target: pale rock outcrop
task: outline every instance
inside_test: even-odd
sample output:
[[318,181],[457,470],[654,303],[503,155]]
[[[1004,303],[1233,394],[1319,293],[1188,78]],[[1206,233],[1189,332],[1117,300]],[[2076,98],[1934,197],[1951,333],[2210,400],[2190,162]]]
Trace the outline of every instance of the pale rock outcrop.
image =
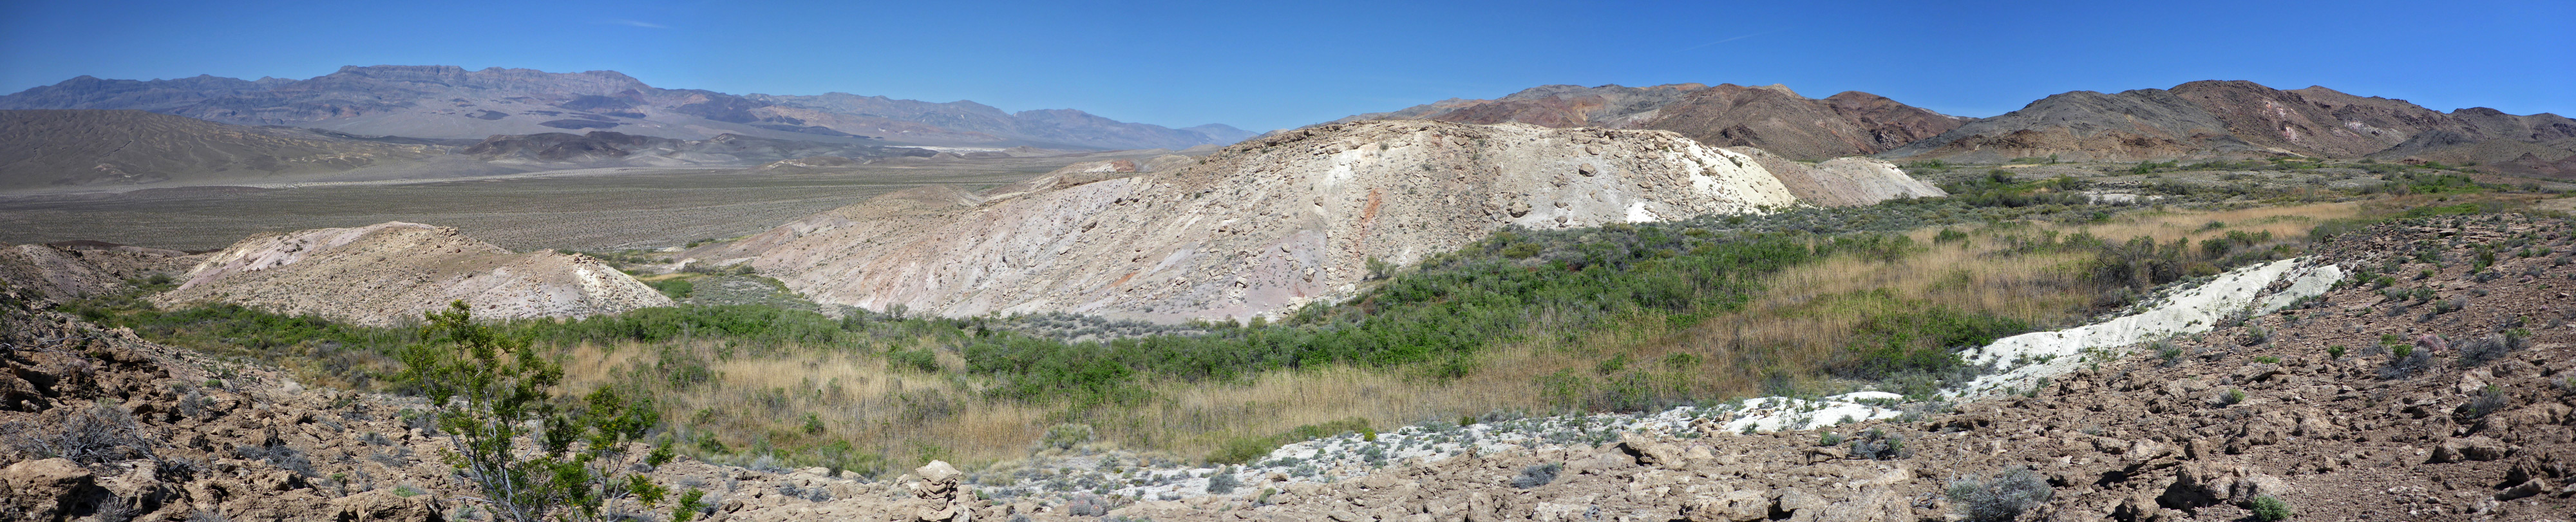
[[669,298],[593,258],[550,251],[517,253],[465,236],[452,228],[397,222],[360,227],[319,229],[251,237],[210,255],[189,270],[178,288],[151,298],[163,306],[202,302],[234,303],[290,314],[308,314],[363,324],[387,325],[443,308],[452,300],[467,301],[478,318],[576,317],[672,304]]
[[1372,259],[1402,267],[1480,239],[1505,226],[1551,229],[1760,211],[1799,204],[1791,190],[1751,158],[1662,131],[1544,128],[1522,124],[1478,125],[1417,121],[1371,121],[1295,130],[1241,143],[1177,171],[1128,174],[1116,165],[1090,165],[972,194],[944,186],[909,190],[801,219],[737,242],[700,248],[681,257],[719,264],[746,263],[820,302],[949,315],[1057,311],[1165,321],[1253,317],[1354,294]]
[[1891,199],[1907,198],[1945,197],[1949,194],[1938,187],[1910,176],[1890,162],[1862,157],[1845,157],[1810,163],[1790,159],[1753,147],[1729,147],[1725,150],[1743,154],[1759,163],[1786,186],[1800,201],[1815,205],[1832,207],[1868,205]]

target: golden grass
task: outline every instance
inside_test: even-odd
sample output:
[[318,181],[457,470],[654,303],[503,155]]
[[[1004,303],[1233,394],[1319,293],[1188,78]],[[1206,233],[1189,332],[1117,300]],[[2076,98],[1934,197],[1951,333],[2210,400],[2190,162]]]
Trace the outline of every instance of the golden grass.
[[[1678,324],[1663,313],[1629,317],[1575,337],[1549,332],[1479,354],[1475,372],[1443,382],[1400,370],[1375,370],[1343,366],[1274,371],[1234,384],[1160,382],[1148,403],[1089,414],[1099,440],[1133,449],[1160,451],[1184,458],[1203,457],[1230,438],[1268,436],[1299,426],[1359,417],[1380,429],[1498,411],[1543,413],[1564,407],[1540,384],[1551,376],[1605,377],[1595,369],[1605,359],[1626,355],[1632,367],[1670,377],[1690,396],[1710,399],[1758,394],[1765,376],[1780,372],[1807,381],[1853,339],[1852,329],[1869,318],[1939,307],[2020,319],[2043,329],[2083,323],[2100,291],[2079,274],[2089,255],[2072,252],[2009,254],[1999,236],[2088,233],[2115,241],[2137,236],[2195,241],[2233,231],[2268,232],[2281,240],[2301,239],[2316,222],[2361,214],[2357,204],[2337,203],[2203,212],[2133,213],[2106,224],[2036,225],[1969,230],[1969,241],[1934,243],[1935,228],[1909,234],[1924,250],[1891,262],[1843,255],[1773,274],[1759,298],[1738,310]],[[1050,426],[1070,417],[1063,407],[981,399],[976,384],[951,372],[935,375],[890,368],[882,357],[809,349],[718,359],[719,346],[691,345],[681,349],[705,359],[718,374],[713,383],[676,391],[654,370],[639,368],[656,360],[655,347],[579,348],[567,353],[568,380],[576,390],[616,382],[641,383],[669,399],[660,408],[674,424],[712,433],[737,453],[766,444],[781,456],[836,440],[861,451],[884,455],[893,470],[933,457],[979,467],[1026,456]],[[1697,355],[1695,367],[1668,368],[1661,362],[1675,354]],[[825,426],[821,434],[803,431],[809,413]],[[954,369],[962,362],[945,353],[940,363]]]

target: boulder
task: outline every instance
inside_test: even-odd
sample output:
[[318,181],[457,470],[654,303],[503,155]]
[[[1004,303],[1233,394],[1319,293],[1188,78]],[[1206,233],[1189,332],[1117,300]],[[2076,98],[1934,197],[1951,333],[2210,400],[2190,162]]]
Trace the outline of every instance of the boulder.
[[0,470],[0,497],[7,498],[0,511],[14,511],[32,521],[67,520],[77,515],[93,512],[100,503],[110,500],[108,491],[98,486],[94,474],[68,459],[53,458],[20,462]]

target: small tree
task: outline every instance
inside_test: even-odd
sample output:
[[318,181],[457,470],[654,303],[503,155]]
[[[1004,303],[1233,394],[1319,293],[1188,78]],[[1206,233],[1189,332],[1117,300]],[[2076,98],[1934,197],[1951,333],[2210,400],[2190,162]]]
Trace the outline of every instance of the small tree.
[[[535,522],[551,518],[598,520],[607,501],[633,494],[649,505],[660,499],[663,489],[629,472],[628,447],[659,421],[649,398],[633,398],[606,386],[586,396],[574,411],[561,412],[553,392],[564,376],[561,367],[537,354],[527,339],[507,336],[472,320],[469,306],[456,300],[447,311],[426,313],[425,343],[406,347],[400,355],[406,367],[402,378],[428,398],[434,423],[452,444],[444,459],[475,486],[495,516],[509,521]],[[658,466],[672,458],[665,447],[642,457],[647,464]],[[533,451],[520,449],[521,436],[534,445]]]

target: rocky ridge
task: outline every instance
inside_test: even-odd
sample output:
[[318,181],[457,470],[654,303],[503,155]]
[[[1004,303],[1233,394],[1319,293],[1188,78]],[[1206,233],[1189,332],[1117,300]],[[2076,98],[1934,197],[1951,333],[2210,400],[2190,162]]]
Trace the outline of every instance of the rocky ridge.
[[2482,107],[2443,113],[2398,100],[2350,95],[2320,86],[2282,91],[2246,81],[2195,81],[2167,89],[2141,89],[2109,94],[2081,90],[2049,96],[2011,113],[1979,120],[1884,153],[1885,158],[1943,158],[1979,162],[2050,156],[2083,161],[2133,161],[2184,158],[2295,156],[2330,158],[2356,158],[2387,151],[2427,133],[2449,133],[2460,141],[2451,146],[2493,141],[2539,143],[2576,136],[2576,120],[2552,114],[2512,115]]
[[367,325],[388,325],[418,319],[423,312],[441,310],[451,301],[465,300],[481,318],[577,317],[671,304],[669,298],[605,264],[585,256],[544,251],[516,253],[464,236],[451,228],[390,221],[364,227],[319,229],[251,237],[207,256],[187,271],[176,289],[150,297],[162,307],[204,302],[241,304],[290,315],[313,315]]
[[[677,257],[701,263],[746,263],[820,302],[956,316],[1058,311],[1155,320],[1247,318],[1353,293],[1375,261],[1400,267],[1481,238],[1502,227],[1559,228],[1749,212],[1800,204],[1798,193],[1749,155],[1704,146],[1671,132],[1545,128],[1515,124],[1490,126],[1418,121],[1372,121],[1306,129],[1245,142],[1173,172],[1130,174],[1120,165],[1079,165],[1034,179],[972,193],[948,187],[913,189],[803,219],[738,241],[702,247]],[[1881,178],[1887,189],[1834,197],[1850,205],[1877,193],[1938,194],[1882,162],[1855,160],[1813,172],[1842,178]]]
[[1962,120],[1854,90],[1819,99],[1808,99],[1781,85],[1750,87],[1735,85],[1672,84],[1646,87],[1553,85],[1536,87],[1493,100],[1454,99],[1390,112],[1355,115],[1336,122],[1388,119],[1418,119],[1485,124],[1513,122],[1560,128],[1596,126],[1609,128],[1670,130],[1715,147],[1752,146],[1794,159],[1811,160],[1878,153],[1959,127]]

